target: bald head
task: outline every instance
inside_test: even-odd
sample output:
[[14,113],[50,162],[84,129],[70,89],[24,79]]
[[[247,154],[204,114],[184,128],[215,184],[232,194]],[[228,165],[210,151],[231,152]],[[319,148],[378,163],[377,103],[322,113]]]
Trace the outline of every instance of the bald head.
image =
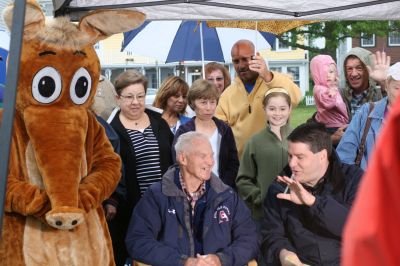
[[238,40],[233,46],[231,52],[232,60],[235,70],[237,74],[244,84],[254,84],[256,81],[259,75],[258,73],[249,69],[249,63],[251,59],[255,54],[255,49],[254,45],[251,41],[247,40]]
[[231,53],[232,57],[236,50],[239,49],[246,48],[251,50],[253,55],[255,49],[254,45],[251,41],[244,39],[243,39],[238,41],[232,46]]

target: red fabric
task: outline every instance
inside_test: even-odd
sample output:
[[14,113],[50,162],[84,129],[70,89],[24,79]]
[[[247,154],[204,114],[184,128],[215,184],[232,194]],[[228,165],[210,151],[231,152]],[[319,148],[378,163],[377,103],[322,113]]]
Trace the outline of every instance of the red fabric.
[[342,257],[342,266],[349,266],[360,265],[367,266],[386,265],[384,266],[400,265],[400,133],[400,97],[390,112],[377,143],[373,157],[372,157],[362,181],[355,201],[344,230]]

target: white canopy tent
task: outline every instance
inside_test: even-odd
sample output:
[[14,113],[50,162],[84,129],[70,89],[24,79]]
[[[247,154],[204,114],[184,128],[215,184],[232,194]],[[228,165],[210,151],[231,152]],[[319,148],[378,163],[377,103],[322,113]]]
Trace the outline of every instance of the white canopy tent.
[[192,20],[196,19],[201,20],[290,20],[296,19],[307,20],[396,20],[400,19],[400,0],[345,0],[280,0],[276,1],[256,0],[146,0],[139,1],[135,0],[53,0],[54,9],[56,15],[68,14],[75,20],[88,11],[101,8],[134,8],[146,14],[149,20]]

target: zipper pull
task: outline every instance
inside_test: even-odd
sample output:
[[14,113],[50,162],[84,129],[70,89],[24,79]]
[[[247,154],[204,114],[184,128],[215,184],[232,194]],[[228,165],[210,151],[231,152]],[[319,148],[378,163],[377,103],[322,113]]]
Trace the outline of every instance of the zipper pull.
[[248,110],[250,114],[251,112],[251,105],[249,103]]

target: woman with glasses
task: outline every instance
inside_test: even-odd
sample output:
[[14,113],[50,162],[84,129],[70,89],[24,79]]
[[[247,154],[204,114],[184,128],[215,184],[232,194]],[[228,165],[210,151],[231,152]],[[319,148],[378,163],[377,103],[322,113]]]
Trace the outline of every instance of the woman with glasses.
[[220,95],[229,85],[230,85],[231,81],[229,73],[227,68],[223,65],[216,62],[211,62],[205,65],[205,75],[207,80],[213,83]]
[[171,146],[173,140],[173,136],[168,125],[159,113],[145,108],[145,101],[147,86],[147,79],[141,74],[134,70],[129,70],[122,73],[116,78],[114,83],[116,92],[117,103],[120,109],[114,116],[109,118],[110,123],[120,138],[120,155],[123,163],[124,177],[120,182],[115,192],[107,202],[105,208],[108,216],[110,211],[116,216],[110,223],[110,231],[113,241],[116,264],[123,265],[127,256],[124,241],[127,227],[133,208],[150,185],[161,180],[161,177],[170,165],[172,165]]
[[170,76],[164,80],[159,89],[155,98],[153,105],[154,106],[163,110],[162,117],[168,124],[173,134],[175,134],[180,125],[185,123],[191,119],[184,115],[187,104],[187,96],[189,87],[187,83],[181,78],[176,76]]
[[[174,144],[181,134],[191,131],[196,131],[207,135],[211,143],[214,156],[214,165],[212,172],[216,175],[226,184],[234,188],[235,188],[235,181],[239,166],[239,162],[236,145],[231,128],[224,122],[214,117],[215,110],[217,105],[219,94],[212,83],[208,82],[207,80],[199,79],[194,82],[189,90],[188,99],[189,105],[194,111],[196,115],[184,125],[179,128],[175,135]],[[172,154],[175,154],[174,149]]]

